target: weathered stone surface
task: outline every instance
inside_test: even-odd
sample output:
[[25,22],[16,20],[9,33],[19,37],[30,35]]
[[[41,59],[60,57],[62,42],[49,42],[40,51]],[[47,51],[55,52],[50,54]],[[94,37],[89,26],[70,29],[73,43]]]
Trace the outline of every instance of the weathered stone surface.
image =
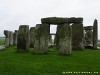
[[34,49],[34,53],[46,53],[48,50],[48,46],[50,33],[50,28],[48,24],[37,24],[35,30],[35,40]]
[[58,36],[60,32],[60,27],[62,27],[58,25],[57,28],[55,39],[56,48],[59,49],[59,40]]
[[93,26],[86,26],[85,25],[84,30],[93,30]]
[[45,23],[48,24],[58,24],[71,23],[82,23],[83,22],[83,18],[74,18],[76,17],[67,18],[55,17],[50,17],[46,18],[42,18],[41,21],[44,25]]
[[30,37],[29,34],[29,26],[27,25],[20,25],[19,28],[18,32],[17,45],[17,51],[28,51],[30,42],[29,37]]
[[[56,36],[55,34],[54,41],[55,46],[56,44]],[[57,33],[57,32],[56,31],[56,33]],[[57,47],[57,46],[56,45],[56,47]]]
[[35,27],[31,27],[30,30],[30,48],[34,48],[35,36]]
[[7,46],[9,46],[9,31],[8,30],[4,30],[5,39],[5,43],[3,43]]
[[97,49],[98,37],[98,23],[96,19],[94,20],[93,29],[93,48],[96,49]]
[[59,40],[58,42],[59,48],[59,52],[62,54],[71,54],[72,47],[71,40],[71,28],[69,24],[65,24],[63,25],[59,25],[58,28],[58,34],[57,32]]
[[93,31],[91,30],[85,30],[85,46],[93,46],[93,39],[92,41],[93,37]]
[[16,45],[17,45],[17,41],[18,31],[16,29],[15,32],[13,34],[13,44]]
[[83,50],[84,48],[84,31],[83,24],[81,23],[74,23],[72,26],[72,48],[76,50]]
[[13,45],[13,32],[11,31],[9,31],[9,45]]

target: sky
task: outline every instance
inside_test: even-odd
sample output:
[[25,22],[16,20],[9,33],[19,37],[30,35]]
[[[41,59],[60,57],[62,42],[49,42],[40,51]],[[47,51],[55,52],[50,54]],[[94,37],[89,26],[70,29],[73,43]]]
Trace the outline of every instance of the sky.
[[[18,30],[19,26],[22,25],[29,25],[30,27],[34,27],[37,25],[35,24],[40,24],[41,22],[41,18],[50,17],[70,17],[68,18],[73,17],[83,17],[83,24],[84,26],[88,26],[93,25],[94,19],[97,19],[98,21],[98,37],[100,40],[100,24],[99,26],[100,18],[100,0],[0,0],[0,36],[4,36],[3,31],[6,30],[15,31],[13,30]],[[52,33],[55,32],[56,27],[55,26],[51,26],[51,31]]]

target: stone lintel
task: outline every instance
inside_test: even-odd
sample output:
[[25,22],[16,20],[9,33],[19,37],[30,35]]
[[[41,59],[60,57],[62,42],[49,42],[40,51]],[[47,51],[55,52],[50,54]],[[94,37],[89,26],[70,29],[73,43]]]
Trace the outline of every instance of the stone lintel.
[[46,17],[48,18],[43,18],[41,19],[41,23],[45,24],[43,23],[52,24],[59,24],[72,23],[82,23],[83,22],[83,18],[79,17],[77,18],[73,17],[69,18],[57,17]]
[[85,25],[84,30],[93,30],[93,26],[86,26]]

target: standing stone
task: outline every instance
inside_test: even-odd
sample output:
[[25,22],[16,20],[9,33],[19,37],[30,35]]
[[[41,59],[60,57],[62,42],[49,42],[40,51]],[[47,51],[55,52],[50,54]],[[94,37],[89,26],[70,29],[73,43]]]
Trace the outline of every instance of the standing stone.
[[58,36],[60,32],[60,27],[62,27],[58,25],[57,28],[55,39],[56,48],[59,49],[59,40]]
[[58,36],[59,40],[59,52],[62,54],[71,54],[72,47],[71,44],[71,28],[69,24],[65,24],[63,25],[64,24],[58,26],[59,30]]
[[7,46],[9,46],[9,31],[8,30],[4,30],[5,39],[5,43],[3,43]]
[[51,45],[51,35],[49,33],[48,40],[48,47],[52,46]]
[[[56,34],[54,38],[54,44],[56,45],[56,39],[57,31]],[[58,46],[56,46],[56,47],[57,47]]]
[[85,34],[84,32],[85,36],[85,47],[89,47],[87,48],[92,47],[93,47],[93,33],[92,29],[93,31],[93,26],[86,26],[85,28],[84,26]]
[[84,48],[84,31],[83,24],[81,23],[74,23],[72,26],[72,48],[76,50],[83,50]]
[[35,35],[35,27],[31,27],[30,30],[30,48],[34,48]]
[[93,34],[92,30],[86,30],[85,37],[86,42],[86,46],[93,46],[92,43],[93,45],[92,38],[93,40],[92,35]]
[[9,31],[9,45],[13,45],[13,32],[11,31]]
[[16,29],[15,32],[13,34],[13,44],[16,45],[17,45],[17,41],[18,31]]
[[49,41],[50,39],[50,44],[52,44],[52,35],[50,33],[50,38]]
[[29,26],[27,25],[20,25],[19,27],[17,41],[17,51],[28,51],[30,42],[29,37],[30,37],[29,34]]
[[96,19],[94,20],[93,29],[93,48],[96,49],[97,49],[98,37],[98,23]]
[[56,35],[55,33],[53,41],[54,45],[56,45]]
[[35,40],[34,49],[34,53],[47,53],[48,49],[49,38],[50,34],[50,28],[48,24],[37,24],[35,30]]

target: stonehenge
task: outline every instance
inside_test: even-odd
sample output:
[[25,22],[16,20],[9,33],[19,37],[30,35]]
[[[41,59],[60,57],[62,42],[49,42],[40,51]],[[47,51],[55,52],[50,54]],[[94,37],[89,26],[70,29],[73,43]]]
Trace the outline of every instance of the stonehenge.
[[[29,48],[33,48],[33,52],[36,53],[47,53],[48,51],[49,46],[50,48],[50,44],[52,44],[52,37],[50,36],[55,35],[53,46],[54,46],[58,49],[60,54],[62,54],[67,55],[72,53],[72,50],[84,50],[84,48],[90,48],[90,47],[94,49],[97,49],[98,35],[98,23],[96,19],[94,21],[93,26],[85,26],[84,28],[83,23],[83,18],[80,17],[78,18],[73,17],[69,18],[53,17],[48,17],[46,18],[42,18],[41,20],[41,24],[36,24],[36,27],[30,27],[30,29],[29,30],[29,25],[20,25],[18,30],[15,30],[14,33],[12,31],[4,30],[5,40],[5,45],[7,46],[12,45],[16,45],[17,47],[17,51],[19,51],[24,52],[29,50]],[[57,25],[57,29],[56,33],[50,33],[50,25],[53,25],[51,24]]]
[[[55,38],[56,45],[59,50],[60,53],[65,54],[71,54],[71,49],[73,48],[78,49],[82,49],[83,51],[84,47],[83,40],[84,36],[83,23],[82,25],[83,19],[84,18],[73,18],[75,17],[67,18],[63,18],[55,17],[51,17],[49,18],[42,18],[41,21],[42,24],[49,24],[50,25],[51,24],[58,25],[56,35],[56,40]],[[73,35],[74,31],[72,33],[72,30],[74,30],[70,24],[73,23],[74,25],[73,24],[74,28],[75,28],[80,30],[81,32],[81,34],[79,36],[81,36],[80,39],[77,39],[77,43],[76,41],[76,44],[78,45],[74,45],[72,47],[73,42],[75,41],[72,41],[75,40],[76,40],[76,39],[74,39],[75,37],[74,34]],[[77,35],[76,38],[77,38],[79,37]],[[73,40],[72,40],[72,37],[73,39]],[[78,32],[77,33],[78,35]],[[63,34],[64,33],[66,34]]]
[[26,52],[29,50],[30,39],[29,30],[29,25],[20,25],[19,27],[17,41],[17,51]]
[[[69,24],[71,28],[72,33],[71,31],[72,35],[72,40],[71,38],[72,44],[72,48],[74,49],[83,50],[84,48],[84,42],[83,44],[84,38],[84,33],[83,22],[83,18],[77,18],[73,17],[69,18],[63,18],[55,17],[52,17],[48,18],[42,18],[41,21],[43,23],[51,24],[55,24],[58,25],[57,29],[56,38],[56,42],[57,48],[59,48],[59,44],[58,46],[59,41],[59,37],[58,36],[60,27],[58,26],[60,25]],[[71,23],[72,25],[73,26],[70,25]],[[81,33],[78,32],[79,30],[80,32]],[[77,36],[78,35],[80,36]]]

